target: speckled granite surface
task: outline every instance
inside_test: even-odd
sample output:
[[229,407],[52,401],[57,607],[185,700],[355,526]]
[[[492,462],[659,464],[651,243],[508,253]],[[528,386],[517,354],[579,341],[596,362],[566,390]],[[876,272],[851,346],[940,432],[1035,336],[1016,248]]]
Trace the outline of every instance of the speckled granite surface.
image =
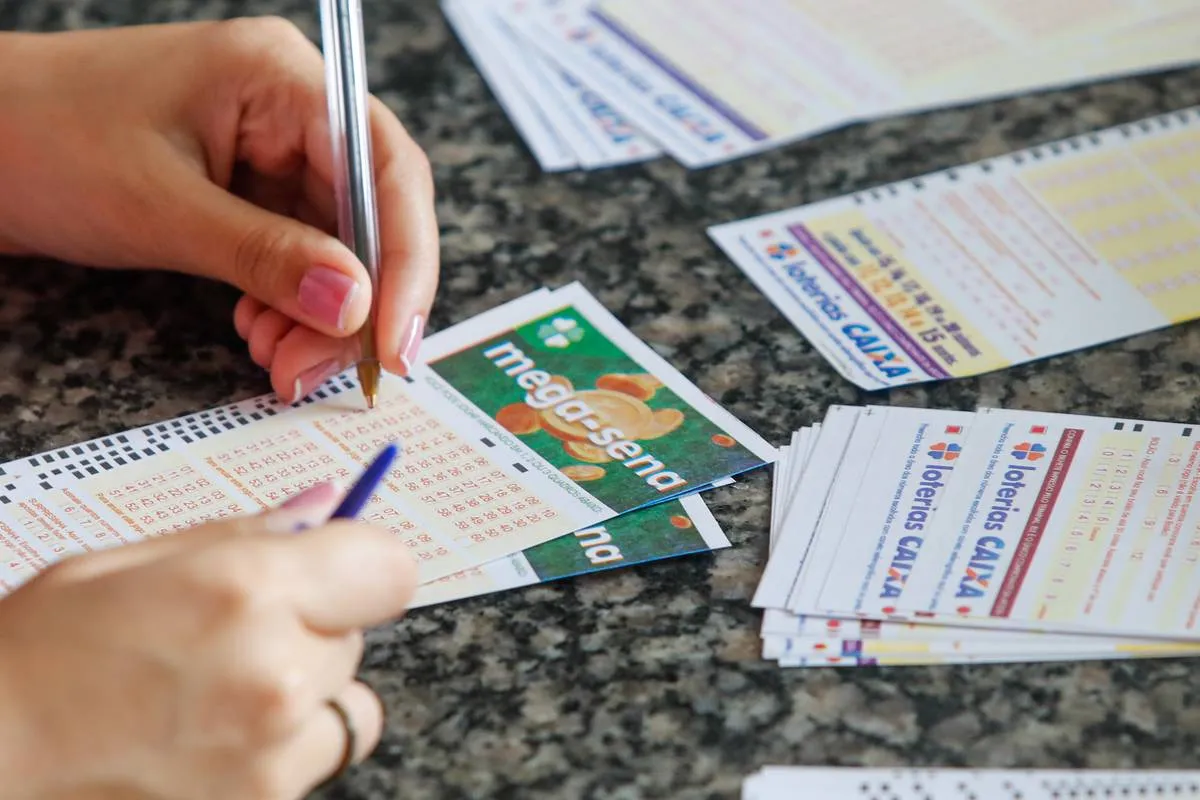
[[[388,731],[374,759],[325,795],[331,798],[506,797],[736,797],[742,777],[764,763],[1023,766],[1200,767],[1200,669],[1187,661],[845,671],[782,671],[757,661],[757,615],[747,605],[766,552],[768,480],[762,472],[711,497],[736,547],[732,551],[422,611],[370,637],[365,673],[389,705]],[[829,403],[868,400],[834,373],[706,239],[704,225],[786,207],[1200,102],[1200,69],[859,126],[711,171],[688,173],[667,161],[590,175],[542,175],[438,14],[433,0],[367,1],[373,85],[409,125],[436,165],[446,270],[433,322],[440,327],[543,285],[580,279],[627,324],[709,393],[774,442],[819,417]],[[48,263],[0,269],[0,457],[12,457],[267,391],[267,381],[243,354],[228,322],[233,293],[176,276],[90,273]],[[972,408],[975,404],[1200,420],[1200,326],[1190,325],[982,378],[871,397],[871,401]],[[313,2],[198,0],[0,0],[0,26],[45,29],[267,13],[286,13],[315,36]]]

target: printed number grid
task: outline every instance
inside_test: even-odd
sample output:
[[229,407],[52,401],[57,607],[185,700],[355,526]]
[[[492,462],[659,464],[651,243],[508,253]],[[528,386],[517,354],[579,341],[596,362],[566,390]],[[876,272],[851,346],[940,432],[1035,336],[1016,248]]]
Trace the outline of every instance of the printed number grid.
[[[1179,548],[1171,563],[1176,572],[1166,591],[1166,598],[1163,602],[1164,616],[1168,619],[1182,620],[1189,629],[1194,627],[1196,622],[1196,591],[1195,578],[1200,557],[1200,526],[1191,515],[1200,479],[1200,443],[1190,443],[1191,449],[1178,455],[1181,463],[1174,488],[1174,493],[1168,513],[1167,524],[1173,546]],[[1191,428],[1186,428],[1184,434],[1185,438],[1190,434]]]
[[[1131,540],[1113,561],[1120,573],[1116,585],[1107,590],[1108,620],[1113,622],[1128,617],[1130,609],[1140,607],[1152,610],[1163,626],[1175,628],[1183,623],[1194,592],[1194,577],[1191,565],[1176,550],[1195,490],[1197,447],[1193,443],[1190,455],[1184,452],[1187,439],[1179,437],[1168,443],[1149,443],[1133,480],[1142,485],[1142,495],[1147,497],[1145,510],[1140,520],[1131,520]],[[1149,454],[1164,446],[1171,448],[1163,460],[1150,471]],[[1164,600],[1163,593],[1169,593],[1171,598]],[[1129,505],[1135,500],[1132,490]]]
[[1025,42],[1078,32],[1081,26],[1081,20],[1094,20],[1111,16],[1120,19],[1126,5],[1120,0],[1060,0],[1054,3],[1048,3],[1043,0],[993,0],[984,4],[987,11],[1001,19]]
[[93,549],[100,549],[111,546],[130,543],[134,540],[119,528],[111,524],[101,516],[96,509],[86,503],[71,489],[54,489],[45,496],[57,511],[69,530],[76,532],[91,543]]
[[384,482],[388,489],[396,493],[409,508],[419,508],[432,530],[413,530],[402,527],[400,533],[421,562],[451,556],[453,550],[464,550],[513,533],[533,529],[558,532],[560,515],[521,483],[492,461],[483,451],[448,428],[440,419],[406,395],[399,395],[386,401],[368,420],[353,416],[324,420],[313,424],[354,458],[363,462],[387,442],[402,441],[405,452]]
[[1196,268],[1196,252],[1200,245],[1200,221],[1186,203],[1167,189],[1166,185],[1126,149],[1091,154],[1030,169],[1021,175],[1040,201],[1058,215],[1095,252],[1170,319],[1190,318],[1200,306],[1200,269]]
[[441,422],[429,414],[405,393],[385,399],[371,415],[342,415],[314,421],[314,426],[358,464],[367,464],[384,447],[394,442],[404,449],[399,461],[406,459],[411,453],[425,451],[437,445],[432,440],[419,438],[432,431],[446,434]]
[[487,572],[480,567],[476,566],[447,575],[432,582],[430,585],[446,585],[460,583],[466,580],[478,580],[487,576]]
[[1138,444],[1141,437],[1126,433],[1109,433],[1102,438],[1085,472],[1085,479],[1070,511],[1068,535],[1063,539],[1046,575],[1041,596],[1042,603],[1036,615],[1038,619],[1074,619],[1081,609],[1090,614],[1098,597],[1099,586],[1080,579],[1077,567],[1084,561],[1097,562],[1115,536],[1122,536],[1128,523],[1128,512],[1122,513],[1122,508],[1136,500],[1140,486],[1131,484],[1138,463],[1136,450],[1130,445]]
[[167,465],[143,478],[123,483],[111,489],[102,488],[95,491],[95,496],[127,525],[142,536],[152,536],[184,529],[217,519],[244,514],[249,511],[244,502],[215,484],[197,468],[186,464]]
[[[844,0],[835,4],[814,0],[792,0],[792,4],[801,10],[840,41],[850,43],[856,54],[864,54],[875,62],[884,74],[895,75],[905,81],[917,80],[952,70],[987,54],[1001,52],[1005,43],[984,24],[953,5],[940,0],[910,0],[896,13],[887,13],[871,0]],[[921,41],[921,47],[912,47],[915,41]]]
[[39,498],[30,498],[21,501],[7,510],[13,519],[20,523],[26,534],[25,539],[48,563],[52,563],[72,554],[93,549],[91,543],[65,523],[58,513]]
[[[1024,302],[1003,281],[1013,281],[1015,276],[1007,274],[996,276],[993,264],[985,263],[978,258],[979,242],[967,239],[970,226],[964,224],[959,231],[946,223],[951,211],[944,200],[931,198],[929,202],[906,203],[879,207],[874,213],[881,228],[894,234],[902,244],[906,253],[920,253],[923,270],[955,284],[957,290],[970,299],[973,309],[991,318],[992,324],[1015,342],[1027,355],[1035,352],[1040,320],[1024,306]],[[938,318],[943,315],[942,309],[928,306],[928,297],[918,296],[916,302]],[[1038,293],[1030,287],[1023,297],[1036,297]]]
[[371,497],[363,511],[362,518],[366,521],[383,526],[399,538],[410,548],[416,551],[433,545],[433,538],[408,516],[399,510],[394,503],[387,502],[377,493]]
[[349,469],[301,430],[294,429],[241,443],[230,442],[228,447],[206,456],[205,461],[228,481],[256,501],[265,509],[275,507],[290,497],[319,482],[336,481],[345,486],[354,477]]
[[1156,176],[1176,195],[1182,199],[1195,211],[1200,213],[1200,128],[1193,127],[1175,131],[1168,134],[1136,141],[1133,145],[1133,151],[1148,169]]
[[[821,95],[822,80],[797,59],[789,58],[788,48],[780,48],[754,30],[757,12],[737,14],[738,24],[728,25],[729,0],[642,3],[618,0],[603,4],[602,12],[623,28],[647,39],[658,56],[685,74],[699,76],[706,92],[722,101],[731,103],[756,128],[775,134],[784,133],[822,118],[827,101]],[[703,44],[719,40],[724,46],[715,48]],[[743,57],[753,52],[754,58]]]
[[49,562],[28,542],[23,534],[4,520],[0,520],[0,558],[4,559],[4,565],[10,574],[19,579],[25,577],[31,576],[48,566]]

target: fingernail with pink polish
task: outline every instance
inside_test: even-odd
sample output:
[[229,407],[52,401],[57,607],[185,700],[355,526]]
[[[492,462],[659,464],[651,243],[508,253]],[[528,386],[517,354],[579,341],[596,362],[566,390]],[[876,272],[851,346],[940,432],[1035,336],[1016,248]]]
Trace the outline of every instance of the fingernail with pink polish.
[[307,271],[300,282],[298,292],[298,304],[301,311],[319,322],[341,331],[345,329],[346,316],[359,287],[353,279],[338,270],[321,266],[314,266]]
[[341,365],[337,360],[331,359],[309,369],[303,372],[295,379],[293,387],[293,396],[290,403],[297,403],[331,377],[341,371]]
[[304,510],[326,505],[335,499],[338,493],[337,485],[331,481],[325,481],[314,484],[289,498],[278,508],[290,511]]
[[277,533],[298,532],[323,522],[335,508],[342,492],[336,483],[328,481],[315,484],[299,492],[265,515],[264,524],[267,530]]
[[404,340],[400,348],[399,359],[404,366],[406,374],[411,372],[412,368],[416,363],[418,354],[423,340],[424,326],[425,322],[422,315],[415,315],[410,324]]

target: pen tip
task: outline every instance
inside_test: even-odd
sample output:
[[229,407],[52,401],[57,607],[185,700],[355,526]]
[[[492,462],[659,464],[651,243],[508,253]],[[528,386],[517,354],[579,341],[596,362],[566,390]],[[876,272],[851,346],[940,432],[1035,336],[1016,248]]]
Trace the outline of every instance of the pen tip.
[[375,409],[380,381],[381,370],[378,361],[372,359],[358,362],[358,374],[362,390],[368,409]]

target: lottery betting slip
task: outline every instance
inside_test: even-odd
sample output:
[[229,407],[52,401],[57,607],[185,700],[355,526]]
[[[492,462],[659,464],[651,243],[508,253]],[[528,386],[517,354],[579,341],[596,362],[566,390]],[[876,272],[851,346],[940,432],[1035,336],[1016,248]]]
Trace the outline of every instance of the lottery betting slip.
[[579,285],[532,293],[427,338],[426,361],[406,377],[385,376],[377,408],[366,413],[354,379],[341,375],[292,407],[265,396],[9,462],[0,467],[0,590],[10,591],[51,563],[70,554],[138,541],[211,520],[270,509],[316,482],[333,479],[347,486],[386,443],[398,442],[404,451],[365,511],[363,518],[388,527],[412,549],[423,582],[415,605],[425,605],[729,545],[696,493],[774,460],[775,450],[698,390],[632,334]]
[[946,768],[926,769],[899,769],[844,767],[797,767],[767,766],[744,780],[742,791],[743,800],[782,800],[801,797],[811,800],[1013,800],[1062,800],[1066,798],[1092,798],[1096,800],[1138,797],[1200,798],[1200,772],[1191,770],[1027,770]]
[[976,375],[1195,319],[1200,312],[1200,108],[1193,108],[852,195],[709,229],[710,236],[842,376],[868,390]]
[[1132,3],[1067,0],[1053,4],[1006,0],[901,0],[884,4],[862,0],[443,0],[444,14],[544,170],[590,169],[642,161],[666,153],[688,168],[706,167],[849,124],[889,115],[946,106],[1193,63],[1200,44],[1200,11],[1191,0],[1142,0]]
[[821,423],[797,432],[782,451],[775,471],[769,560],[752,603],[764,611],[761,632],[764,658],[792,667],[973,663],[1190,656],[1200,649],[1200,483],[1200,425],[983,408],[975,412],[883,406],[833,406]]

